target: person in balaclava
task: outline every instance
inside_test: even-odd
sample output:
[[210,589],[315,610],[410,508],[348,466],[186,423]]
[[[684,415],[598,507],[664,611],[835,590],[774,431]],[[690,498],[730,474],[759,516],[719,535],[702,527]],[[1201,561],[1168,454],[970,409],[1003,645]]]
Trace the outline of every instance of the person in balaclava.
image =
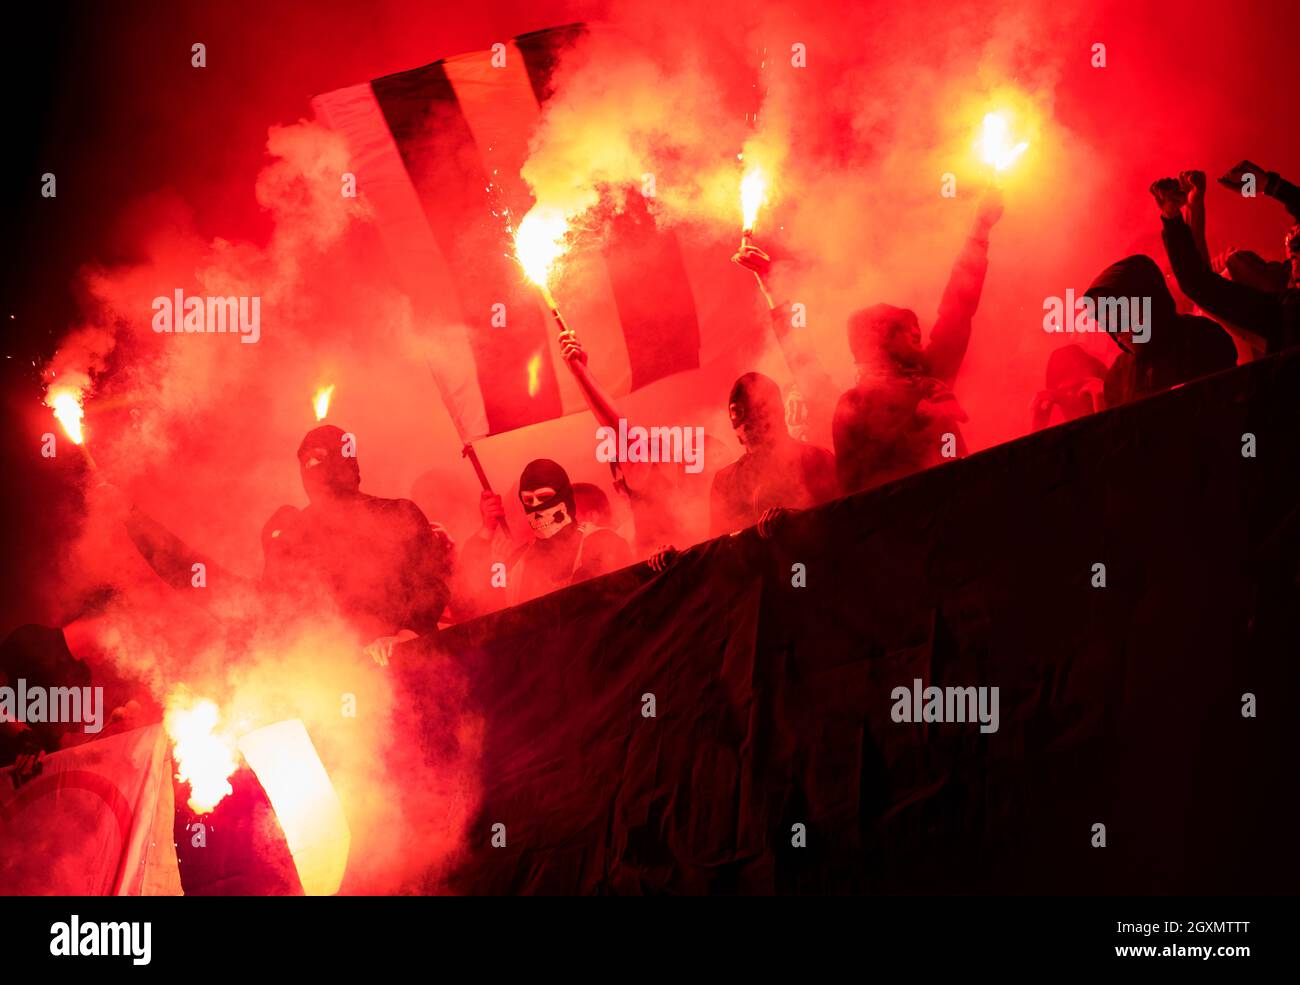
[[[1107,333],[1121,351],[1106,373],[1104,391],[1106,407],[1112,407],[1236,365],[1237,352],[1230,335],[1217,323],[1201,316],[1179,313],[1162,271],[1151,257],[1136,254],[1121,260],[1104,269],[1084,294],[1094,302],[1098,330]],[[1110,324],[1111,301],[1128,299],[1126,303],[1144,305],[1150,297],[1150,324],[1140,334],[1133,331],[1134,324]]]
[[[328,424],[306,434],[298,449],[299,472],[309,502],[305,509],[282,505],[262,527],[264,566],[260,580],[232,573],[184,542],[129,501],[121,491],[106,483],[103,487],[141,555],[165,583],[209,610],[236,638],[247,640],[261,622],[279,623],[309,616],[325,602],[352,625],[357,640],[377,664],[386,665],[395,644],[435,631],[449,594],[430,524],[411,500],[378,498],[360,491],[360,471],[352,435]],[[192,592],[193,563],[201,561],[206,571],[205,591]]]
[[743,450],[741,456],[714,476],[710,500],[710,529],[713,537],[758,524],[771,510],[807,508],[829,501],[837,495],[834,459],[828,450],[792,438],[787,430],[785,408],[779,386],[768,377],[752,371],[738,378],[730,392],[728,406],[730,421]]
[[463,549],[460,567],[469,593],[487,611],[518,604],[628,565],[633,561],[628,545],[610,529],[599,528],[581,520],[572,483],[563,467],[548,458],[528,462],[519,479],[519,498],[529,525],[529,538],[521,545],[512,544],[499,527],[504,511],[501,495],[484,490],[480,504],[482,526],[476,535],[470,538]]
[[1001,194],[992,186],[982,195],[971,233],[952,270],[928,344],[923,345],[917,313],[887,304],[876,304],[853,313],[848,322],[848,341],[858,372],[856,386],[842,395],[834,412],[832,430],[839,481],[844,495],[865,490],[965,454],[966,448],[959,424],[968,419],[951,389],[966,352],[987,269],[989,233],[1002,214]]
[[310,503],[302,510],[282,506],[264,526],[264,586],[283,598],[287,597],[307,607],[320,592],[336,604],[341,614],[355,627],[368,652],[381,664],[386,663],[394,644],[435,631],[449,595],[429,521],[412,500],[374,497],[360,491],[360,471],[352,436],[331,424],[309,431],[297,452],[302,483]]

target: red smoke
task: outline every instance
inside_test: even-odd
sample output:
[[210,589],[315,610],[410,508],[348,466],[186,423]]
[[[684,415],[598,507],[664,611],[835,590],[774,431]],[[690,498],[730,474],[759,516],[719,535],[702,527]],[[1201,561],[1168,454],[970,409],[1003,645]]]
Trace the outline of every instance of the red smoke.
[[[365,201],[337,194],[348,151],[337,135],[306,119],[310,96],[563,22],[603,19],[611,26],[565,63],[524,175],[539,198],[658,175],[657,218],[675,227],[752,331],[750,345],[622,401],[627,417],[704,427],[736,450],[725,416],[725,392],[738,373],[756,368],[789,382],[749,276],[728,262],[739,231],[737,154],[747,145],[775,165],[772,203],[761,214],[757,240],[784,259],[774,278],[780,296],[805,301],[816,349],[838,386],[854,379],[843,326],[849,311],[878,300],[914,307],[927,328],[975,206],[969,139],[990,102],[1010,92],[1035,114],[1036,138],[1007,181],[1006,216],[993,233],[990,272],[957,391],[970,418],[965,434],[973,450],[1023,435],[1054,339],[1041,331],[1043,298],[1082,288],[1108,261],[1139,251],[1163,260],[1148,182],[1187,167],[1217,173],[1244,156],[1296,178],[1300,171],[1293,107],[1294,5],[1263,5],[1224,16],[1221,5],[1169,3],[1144,8],[1116,1],[1097,4],[1005,3],[972,9],[936,2],[900,4],[501,3],[451,8],[415,3],[225,6],[138,16],[102,10],[85,30],[103,39],[98,70],[112,80],[93,114],[68,110],[50,150],[69,196],[99,188],[65,247],[64,262],[84,267],[76,281],[32,283],[33,295],[76,291],[83,305],[47,373],[88,390],[87,437],[101,466],[145,511],[230,568],[254,577],[261,568],[261,523],[282,504],[303,502],[293,450],[315,419],[310,401],[321,385],[335,385],[328,418],[356,434],[364,489],[380,496],[410,497],[461,541],[477,527],[478,486],[433,387],[409,302],[394,285]],[[237,667],[202,645],[204,617],[181,600],[138,602],[151,577],[117,525],[93,511],[66,524],[81,533],[27,563],[47,595],[108,580],[138,599],[122,615],[113,650],[160,694],[182,680],[234,710],[261,698],[256,714],[331,721],[342,687],[319,669],[334,645],[320,627],[287,627],[282,638]],[[461,746],[425,796],[398,792],[406,763],[383,759],[400,709],[378,683],[363,694],[375,715],[345,742],[321,723],[312,734],[324,756],[346,761],[337,783],[382,838],[398,796],[411,799],[397,816],[435,832],[415,855],[375,851],[370,889],[402,888],[421,865],[444,862],[476,802],[471,768],[477,727],[461,706],[464,681],[444,668],[436,698]],[[560,460],[575,481],[609,482],[593,455],[592,419],[584,414],[480,443],[482,463],[506,501],[524,463],[540,454]],[[151,299],[174,292],[262,297],[263,340],[249,346],[230,336],[171,337],[150,331]],[[1237,246],[1276,256],[1284,223],[1274,204],[1210,192],[1211,248]],[[23,421],[33,450],[50,423],[44,407]],[[190,68],[190,45],[207,45],[208,68]],[[939,195],[944,173],[957,175],[957,198]],[[1106,44],[1107,67],[1091,67],[1093,44]],[[1105,339],[1084,341],[1102,359],[1113,357]],[[790,65],[793,44],[805,46],[807,67]],[[14,610],[8,625],[36,618]]]

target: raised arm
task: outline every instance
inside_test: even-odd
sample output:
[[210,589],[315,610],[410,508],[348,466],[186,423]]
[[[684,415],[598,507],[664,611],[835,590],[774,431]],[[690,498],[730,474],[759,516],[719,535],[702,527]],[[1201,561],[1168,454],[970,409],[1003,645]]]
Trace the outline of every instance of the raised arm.
[[981,197],[973,227],[954,265],[940,304],[939,313],[926,348],[926,356],[931,375],[950,386],[954,381],[968,346],[973,318],[978,307],[987,270],[989,235],[1002,213],[1001,192],[991,185]]
[[1300,222],[1300,188],[1286,180],[1276,172],[1269,172],[1248,160],[1243,160],[1218,179],[1220,184],[1234,191],[1240,191],[1247,176],[1252,176],[1257,184],[1262,183],[1262,189],[1266,194],[1282,203],[1296,222]]
[[769,283],[771,259],[763,250],[751,244],[744,244],[732,258],[733,262],[753,273],[760,292],[768,308],[772,329],[793,377],[808,406],[809,417],[814,427],[823,432],[829,427],[837,388],[821,363],[807,331],[799,323],[790,301],[775,302]]
[[1281,325],[1281,302],[1278,297],[1252,287],[1231,281],[1215,273],[1198,250],[1193,232],[1184,220],[1181,211],[1186,195],[1171,185],[1172,178],[1153,183],[1151,190],[1161,210],[1162,222],[1162,238],[1171,267],[1180,290],[1190,299],[1209,314],[1257,334],[1271,344],[1276,342]]
[[1212,266],[1206,238],[1206,223],[1205,200],[1206,178],[1204,171],[1189,170],[1180,172],[1179,181],[1186,198],[1186,218],[1195,243],[1204,263],[1207,267]]
[[613,401],[597,381],[588,366],[588,356],[572,329],[566,329],[560,336],[561,352],[591,409],[598,422],[604,426],[617,429],[621,414]]

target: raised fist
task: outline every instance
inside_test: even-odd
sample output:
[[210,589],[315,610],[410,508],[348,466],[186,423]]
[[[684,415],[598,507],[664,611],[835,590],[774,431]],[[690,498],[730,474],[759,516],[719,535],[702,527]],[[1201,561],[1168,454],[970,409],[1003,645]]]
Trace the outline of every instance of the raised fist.
[[1194,170],[1185,170],[1180,172],[1179,177],[1180,187],[1189,203],[1195,204],[1203,199],[1206,186],[1206,176],[1204,171]]
[[769,255],[760,248],[751,244],[741,245],[737,253],[731,258],[733,262],[755,274],[761,281],[766,279],[770,271],[772,261]]
[[1178,179],[1168,177],[1157,180],[1151,184],[1150,190],[1165,218],[1173,218],[1181,216],[1181,209],[1187,202],[1187,196]]

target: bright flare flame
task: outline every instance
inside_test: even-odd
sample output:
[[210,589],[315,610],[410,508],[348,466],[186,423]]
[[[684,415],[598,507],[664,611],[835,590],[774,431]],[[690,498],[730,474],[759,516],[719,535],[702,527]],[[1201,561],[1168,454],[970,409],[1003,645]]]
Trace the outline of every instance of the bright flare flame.
[[189,783],[191,790],[188,806],[198,814],[204,814],[214,809],[233,789],[228,780],[238,767],[233,742],[226,736],[215,732],[220,716],[217,705],[208,699],[193,701],[182,691],[170,697],[164,717],[164,727],[173,742],[173,755],[179,780]]
[[1007,120],[1001,113],[989,112],[984,116],[982,130],[976,145],[982,160],[993,167],[996,172],[1001,172],[1013,164],[1028,147],[1028,143],[1023,141],[1012,145]]
[[339,889],[346,868],[350,846],[350,830],[339,798],[302,722],[290,720],[263,727],[244,735],[239,741],[239,750],[262,786],[279,822],[306,895],[331,895]]
[[527,366],[528,380],[528,392],[530,397],[536,396],[539,388],[539,377],[542,360],[540,354],[535,354],[529,361]]
[[550,271],[554,263],[566,250],[563,240],[568,230],[568,222],[561,210],[536,204],[521,221],[515,236],[515,254],[527,277],[540,287],[546,288]]
[[318,389],[314,397],[313,404],[317,421],[323,420],[327,415],[332,395],[335,389],[335,385],[331,385]]
[[753,165],[746,172],[741,181],[740,187],[743,229],[748,232],[753,230],[758,212],[766,200],[767,178],[759,165]]
[[69,389],[51,390],[46,397],[46,404],[53,409],[54,415],[62,426],[69,439],[79,446],[84,442],[84,436],[81,423],[84,415],[79,395],[76,391]]

